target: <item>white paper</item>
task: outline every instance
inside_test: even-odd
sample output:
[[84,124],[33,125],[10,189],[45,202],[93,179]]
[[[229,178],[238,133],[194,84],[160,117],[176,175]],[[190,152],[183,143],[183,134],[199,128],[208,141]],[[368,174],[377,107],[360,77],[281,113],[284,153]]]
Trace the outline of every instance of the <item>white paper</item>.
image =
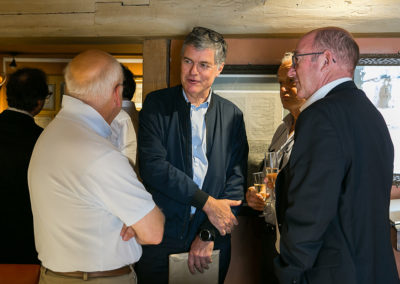
[[196,271],[196,274],[191,274],[188,267],[188,253],[172,254],[169,257],[169,283],[172,284],[214,284],[218,284],[219,262],[219,258],[220,250],[214,250],[211,257],[213,262],[209,264],[209,268],[202,273]]

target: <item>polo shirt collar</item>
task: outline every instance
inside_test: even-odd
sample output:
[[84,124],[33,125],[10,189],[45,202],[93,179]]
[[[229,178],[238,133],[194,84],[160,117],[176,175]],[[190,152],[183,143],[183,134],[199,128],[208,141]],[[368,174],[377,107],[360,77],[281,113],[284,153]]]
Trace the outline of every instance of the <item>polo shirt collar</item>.
[[64,94],[62,104],[62,109],[59,114],[60,116],[75,120],[84,124],[88,127],[94,131],[99,135],[105,138],[109,138],[111,134],[111,127],[104,119],[94,108],[80,100],[70,96]]

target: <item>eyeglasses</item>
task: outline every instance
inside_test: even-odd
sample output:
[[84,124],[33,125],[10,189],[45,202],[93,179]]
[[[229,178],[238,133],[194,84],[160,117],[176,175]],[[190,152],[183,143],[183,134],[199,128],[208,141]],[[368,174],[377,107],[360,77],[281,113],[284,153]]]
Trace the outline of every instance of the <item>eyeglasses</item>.
[[298,54],[294,53],[292,56],[292,67],[295,68],[297,67],[295,66],[299,64],[298,63],[299,58],[297,57],[312,55],[320,55],[324,53],[325,52],[311,52],[313,53],[308,53]]
[[207,28],[201,27],[195,27],[192,29],[192,33],[193,33],[200,36],[207,34],[210,39],[211,40],[215,42],[224,42],[224,39],[221,34]]
[[188,68],[192,68],[193,65],[196,65],[196,68],[198,72],[206,72],[212,69],[215,65],[216,64],[211,64],[207,62],[193,62],[191,59],[187,58],[183,58],[182,61],[183,66],[187,66]]

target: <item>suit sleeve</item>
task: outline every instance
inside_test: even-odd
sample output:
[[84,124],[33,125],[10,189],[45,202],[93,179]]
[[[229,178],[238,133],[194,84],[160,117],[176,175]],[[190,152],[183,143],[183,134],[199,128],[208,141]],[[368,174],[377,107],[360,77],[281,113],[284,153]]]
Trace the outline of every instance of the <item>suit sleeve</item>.
[[[164,121],[165,117],[162,117],[160,103],[156,97],[149,94],[145,101],[142,109],[139,114],[138,155],[139,156],[140,174],[144,182],[151,190],[156,191],[179,203],[193,205],[201,209],[209,196],[200,190],[191,178],[182,171],[173,166],[167,159],[167,150],[163,143],[163,138],[168,130],[164,128]],[[177,140],[179,136],[177,132]]]
[[345,170],[345,161],[343,148],[340,142],[338,132],[328,115],[315,108],[306,110],[300,116],[296,127],[295,142],[289,163],[290,181],[287,194],[287,207],[281,232],[280,249],[280,256],[274,260],[276,273],[281,283],[306,283],[306,272],[312,268],[322,245],[322,238],[330,223],[334,219],[341,190],[341,185]]
[[[244,194],[246,186],[247,169],[248,147],[246,132],[242,113],[236,113],[236,125],[235,130],[231,137],[232,139],[232,151],[230,155],[230,161],[227,174],[224,192],[218,197],[221,199],[244,200]],[[211,223],[207,218],[200,228],[201,229],[206,228],[210,230],[216,237],[220,236],[218,231]],[[235,216],[237,215],[240,208],[240,206],[232,207],[232,211]]]

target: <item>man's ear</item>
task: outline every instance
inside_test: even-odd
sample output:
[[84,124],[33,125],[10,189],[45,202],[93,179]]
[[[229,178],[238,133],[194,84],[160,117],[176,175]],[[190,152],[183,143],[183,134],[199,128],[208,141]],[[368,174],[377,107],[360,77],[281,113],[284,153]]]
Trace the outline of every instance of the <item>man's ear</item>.
[[322,67],[321,65],[321,70],[325,70],[326,69],[336,62],[333,57],[333,55],[330,50],[326,50],[321,56],[323,58]]
[[221,63],[218,67],[218,71],[217,69],[218,73],[217,76],[219,76],[222,71],[224,67],[224,63]]
[[37,104],[35,108],[31,111],[29,112],[33,115],[31,116],[36,116],[42,109],[44,105],[45,101],[45,99],[41,99],[43,100],[37,100]]
[[112,98],[113,97],[114,104],[118,106],[121,106],[122,102],[122,85],[118,85],[114,90],[113,94]]

